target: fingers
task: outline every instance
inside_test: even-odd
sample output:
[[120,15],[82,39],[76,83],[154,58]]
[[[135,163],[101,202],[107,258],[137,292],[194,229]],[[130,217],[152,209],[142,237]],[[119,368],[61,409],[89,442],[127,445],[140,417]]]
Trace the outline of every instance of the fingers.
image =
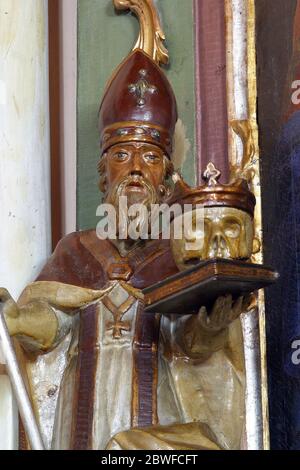
[[218,297],[214,303],[210,314],[208,315],[205,307],[200,308],[199,317],[201,325],[212,331],[218,331],[223,329],[227,327],[232,305],[232,298],[231,293],[227,295]]
[[213,318],[217,320],[222,314],[223,312],[226,299],[226,297],[224,296],[219,296],[214,303],[210,316],[211,320]]
[[255,295],[254,297],[252,294],[244,296],[240,296],[234,303],[231,314],[231,321],[233,321],[237,318],[238,318],[241,313],[249,311],[250,308],[252,308],[253,302],[256,302]]
[[5,290],[2,286],[0,289],[0,306],[2,303],[3,307],[3,312],[5,317],[16,318],[19,316],[19,310],[17,305],[6,288]]
[[255,295],[256,294],[249,294],[245,296],[244,297],[242,309],[245,313],[245,311],[249,311],[256,307],[257,305],[257,299]]
[[5,302],[3,310],[5,317],[16,318],[19,316],[19,309],[17,305],[14,301],[14,300],[10,298],[10,299]]
[[214,324],[217,329],[222,329],[227,326],[228,322],[228,316],[230,315],[232,304],[232,298],[231,294],[227,294],[227,295],[219,297],[216,301],[211,314],[210,318],[211,320]]
[[243,311],[243,307],[242,309],[244,297],[242,296],[241,296],[233,303],[232,308],[230,314],[230,322],[234,321]]
[[206,307],[202,306],[199,311],[198,316],[198,320],[201,326],[205,328],[207,328],[209,326],[208,323],[208,317]]
[[212,310],[209,316],[209,320],[210,328],[213,330],[218,330],[220,327],[221,322],[222,324],[222,319],[224,315],[224,309],[225,297],[220,296],[222,297],[218,297],[214,303]]
[[7,289],[4,288],[0,288],[0,303],[4,304],[3,308],[3,312],[6,317],[17,318],[19,314],[19,312],[18,308],[16,304],[9,293]]
[[241,296],[233,302],[232,295],[228,294],[223,296],[218,297],[214,303],[213,307],[209,316],[205,307],[201,307],[198,316],[198,320],[201,326],[212,331],[218,331],[224,329],[228,327],[230,323],[237,319],[242,313],[248,310],[251,306],[253,302],[253,296],[249,295]]
[[228,294],[220,297],[216,300],[211,313],[208,318],[208,321],[212,329],[219,330],[226,328],[233,321],[244,311],[244,304],[247,305],[249,300],[245,301],[244,297],[240,296],[237,300],[233,302],[232,295]]
[[219,317],[219,323],[218,325],[220,330],[226,327],[227,327],[230,321],[230,316],[232,308],[232,295],[230,294],[228,294],[224,296],[224,300],[223,307],[222,311]]
[[11,295],[9,294],[8,290],[4,288],[0,288],[0,303],[3,303],[10,299],[11,299]]

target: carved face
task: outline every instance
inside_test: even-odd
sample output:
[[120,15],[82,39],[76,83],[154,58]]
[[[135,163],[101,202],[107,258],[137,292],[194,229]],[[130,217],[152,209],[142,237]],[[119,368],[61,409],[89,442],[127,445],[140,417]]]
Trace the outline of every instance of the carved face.
[[106,187],[105,196],[105,202],[114,204],[119,196],[127,196],[129,205],[136,203],[154,203],[158,201],[162,190],[166,172],[165,157],[164,153],[158,146],[146,143],[141,143],[129,142],[131,143],[117,144],[109,149],[105,156],[105,183]]
[[[127,225],[134,221],[137,227],[151,228],[148,222],[151,212],[151,204],[159,203],[163,201],[164,197],[168,195],[168,189],[165,183],[166,178],[171,172],[173,167],[161,148],[155,145],[147,143],[126,142],[117,144],[111,147],[101,159],[99,169],[101,175],[100,188],[104,193],[105,202],[113,205],[116,209],[117,223],[117,227],[119,227],[119,220],[123,221],[127,220]],[[123,205],[120,205],[120,196],[127,196],[127,210],[134,204],[141,204],[146,207],[147,211],[139,211],[133,216],[127,214]]]
[[[183,270],[200,261],[212,258],[235,259],[249,259],[252,253],[254,233],[253,221],[250,215],[246,212],[235,208],[223,207],[206,207],[203,212],[204,218],[203,224],[196,230],[195,211],[193,214],[193,223],[190,233],[186,233],[182,240],[171,239],[171,244],[173,255],[176,263],[179,269]],[[194,244],[193,249],[187,249],[187,244]]]

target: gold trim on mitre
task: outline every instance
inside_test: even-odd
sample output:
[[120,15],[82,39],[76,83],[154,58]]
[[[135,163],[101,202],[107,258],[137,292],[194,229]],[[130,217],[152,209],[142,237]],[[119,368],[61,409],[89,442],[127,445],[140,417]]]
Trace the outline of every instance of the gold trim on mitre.
[[172,143],[168,131],[161,126],[141,121],[127,121],[125,122],[117,122],[105,128],[102,133],[101,138],[101,143],[102,153],[108,150],[112,145],[129,142],[141,142],[153,144],[158,146],[163,150],[164,150],[169,157],[172,151]]
[[139,49],[143,51],[147,54],[158,64],[167,64],[169,60],[168,52],[163,43],[165,40],[165,36],[160,21],[158,12],[152,1],[154,0],[113,0],[114,5],[117,10],[131,10],[138,18],[140,25],[140,31],[138,39],[132,51]]

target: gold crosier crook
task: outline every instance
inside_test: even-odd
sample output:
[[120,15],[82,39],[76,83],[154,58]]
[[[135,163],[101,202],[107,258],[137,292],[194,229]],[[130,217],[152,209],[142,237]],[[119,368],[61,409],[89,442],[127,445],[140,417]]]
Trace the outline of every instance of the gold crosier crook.
[[167,64],[169,60],[168,52],[163,43],[165,39],[165,35],[162,29],[158,13],[153,3],[153,0],[113,0],[114,5],[117,10],[130,10],[138,17],[140,24],[140,31],[138,39],[133,49],[133,50],[140,49],[150,56],[158,65],[163,64]]

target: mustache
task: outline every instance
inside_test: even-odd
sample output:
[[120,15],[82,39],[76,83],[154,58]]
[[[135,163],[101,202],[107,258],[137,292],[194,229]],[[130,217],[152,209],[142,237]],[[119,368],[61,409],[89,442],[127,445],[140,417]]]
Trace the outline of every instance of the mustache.
[[116,185],[113,192],[114,196],[114,200],[115,199],[121,196],[128,186],[134,185],[135,186],[140,186],[140,187],[145,189],[148,196],[151,200],[155,200],[156,198],[156,193],[157,193],[156,189],[144,176],[140,175],[128,175]]
[[146,187],[147,188],[151,188],[152,190],[153,186],[146,178],[141,175],[130,175],[126,177],[120,182],[119,187],[121,187],[123,188],[131,185],[134,184]]

